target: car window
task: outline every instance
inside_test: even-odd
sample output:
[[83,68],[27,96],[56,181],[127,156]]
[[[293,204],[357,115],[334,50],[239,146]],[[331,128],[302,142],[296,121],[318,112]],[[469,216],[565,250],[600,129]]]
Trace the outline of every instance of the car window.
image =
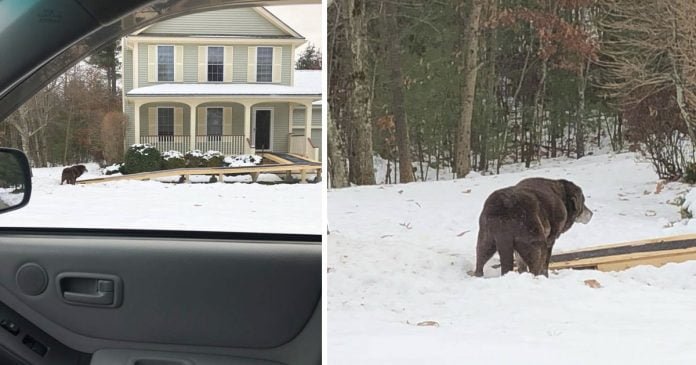
[[[231,8],[185,15],[155,23],[117,40],[65,71],[0,123],[0,145],[23,149],[32,165],[33,195],[28,207],[3,216],[0,226],[100,228],[120,228],[321,234],[322,146],[321,70],[305,70],[307,62],[299,62],[309,45],[321,43],[320,5],[303,6],[316,9],[312,12],[297,11],[297,5],[266,8]],[[250,57],[257,49],[271,49],[269,57]],[[271,63],[271,68],[259,75],[258,59]],[[0,2],[0,8],[6,7],[19,2]],[[310,34],[306,35],[294,28],[298,26]]]

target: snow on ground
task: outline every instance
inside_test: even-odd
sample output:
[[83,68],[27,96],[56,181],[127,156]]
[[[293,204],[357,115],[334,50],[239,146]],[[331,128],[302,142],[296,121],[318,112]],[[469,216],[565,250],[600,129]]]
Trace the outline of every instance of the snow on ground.
[[[0,226],[45,227],[114,228],[196,230],[279,233],[302,233],[321,234],[321,184],[280,184],[274,185],[248,184],[170,184],[153,181],[122,181],[85,185],[59,185],[62,167],[33,169],[33,189],[30,202],[25,208],[0,216]],[[81,179],[101,176],[97,164],[87,164],[88,171]]]
[[[588,225],[577,224],[556,242],[556,252],[590,246],[696,231],[696,221],[681,221],[678,206],[667,203],[690,190],[688,185],[677,183],[667,184],[659,194],[655,194],[658,179],[650,164],[633,154],[588,156],[579,160],[546,160],[533,169],[525,170],[519,165],[507,166],[501,175],[468,177],[460,180],[340,189],[329,192],[328,299],[328,357],[331,364],[458,364],[471,363],[494,364],[526,363],[545,364],[612,364],[696,363],[696,262],[667,265],[661,268],[641,267],[614,273],[563,270],[547,278],[513,273],[500,279],[499,269],[490,268],[497,260],[497,256],[490,262],[483,278],[472,278],[466,273],[474,268],[478,217],[486,197],[496,189],[514,184],[526,177],[538,176],[570,179],[583,188],[594,217]],[[588,279],[596,279],[604,287],[594,289],[583,284]],[[417,326],[426,321],[436,321],[438,326]]]

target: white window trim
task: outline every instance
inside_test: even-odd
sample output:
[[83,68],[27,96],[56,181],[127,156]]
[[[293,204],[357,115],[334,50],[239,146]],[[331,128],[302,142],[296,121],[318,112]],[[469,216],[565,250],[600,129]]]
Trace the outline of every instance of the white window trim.
[[[205,45],[206,49],[205,54],[205,72],[206,76],[205,81],[207,83],[222,83],[224,82],[225,70],[225,45]],[[212,47],[222,48],[223,56],[223,72],[222,77],[223,75],[222,81],[209,81],[208,79],[209,73],[208,69],[209,63],[208,61],[209,57],[209,48]]]
[[[175,79],[176,69],[176,49],[174,44],[155,44],[155,75],[158,83],[162,82],[163,83],[173,83]],[[159,79],[159,46],[167,46],[172,47],[173,62],[172,63],[172,81],[163,81]]]
[[271,114],[270,117],[269,145],[268,150],[273,152],[274,130],[274,107],[267,107],[252,107],[252,134],[251,136],[255,146],[256,134],[256,111],[269,110]]
[[[273,69],[274,65],[273,62],[273,58],[275,51],[274,46],[257,46],[256,49],[256,63],[255,63],[257,68],[256,77],[256,83],[263,84],[273,84]],[[271,50],[271,81],[259,81],[258,66],[258,52],[259,48],[270,48]]]
[[175,107],[173,106],[157,106],[156,109],[156,117],[155,115],[157,126],[157,131],[158,133],[157,136],[162,136],[159,132],[160,132],[159,123],[159,117],[160,109],[172,109],[172,136],[176,136],[175,123]]

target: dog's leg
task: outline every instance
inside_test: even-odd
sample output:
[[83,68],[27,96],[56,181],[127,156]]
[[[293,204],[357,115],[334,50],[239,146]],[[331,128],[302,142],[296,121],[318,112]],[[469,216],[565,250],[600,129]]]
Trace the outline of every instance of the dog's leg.
[[482,231],[479,231],[477,246],[477,251],[476,268],[473,276],[482,277],[483,275],[483,268],[485,264],[489,261],[496,251],[496,247],[494,243],[487,239],[485,235]]
[[544,242],[531,242],[529,243],[521,244],[515,246],[515,249],[520,255],[528,266],[530,272],[534,275],[538,275],[542,274],[545,260],[546,247]]
[[504,275],[509,272],[513,270],[514,266],[514,257],[513,242],[504,242],[500,243],[496,242],[497,249],[500,257],[501,267],[501,275]]
[[555,240],[550,240],[547,244],[547,249],[543,270],[544,275],[548,277],[548,269],[550,264],[550,260],[552,255],[552,250],[555,243]]
[[520,252],[515,251],[515,261],[517,266],[517,270],[519,274],[520,273],[528,272],[528,267],[526,263],[522,257],[519,253]]

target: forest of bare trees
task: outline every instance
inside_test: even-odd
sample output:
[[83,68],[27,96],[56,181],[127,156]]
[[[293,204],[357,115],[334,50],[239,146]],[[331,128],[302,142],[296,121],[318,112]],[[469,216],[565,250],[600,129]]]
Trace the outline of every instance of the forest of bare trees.
[[329,169],[332,187],[374,183],[373,155],[389,161],[392,182],[424,181],[428,168],[465,176],[472,170],[495,174],[505,163],[524,163],[527,167],[545,157],[580,158],[598,149],[641,151],[650,158],[661,178],[679,179],[693,161],[696,101],[696,5],[691,1],[622,0],[511,0],[381,1],[335,0],[329,8],[329,129]]
[[0,126],[0,141],[2,145],[22,149],[27,155],[33,167],[43,167],[55,165],[63,165],[89,161],[104,163],[120,162],[123,158],[126,121],[125,117],[121,112],[121,99],[120,90],[117,86],[118,73],[117,48],[115,43],[98,52],[86,61],[73,67],[44,88],[12,114]]

